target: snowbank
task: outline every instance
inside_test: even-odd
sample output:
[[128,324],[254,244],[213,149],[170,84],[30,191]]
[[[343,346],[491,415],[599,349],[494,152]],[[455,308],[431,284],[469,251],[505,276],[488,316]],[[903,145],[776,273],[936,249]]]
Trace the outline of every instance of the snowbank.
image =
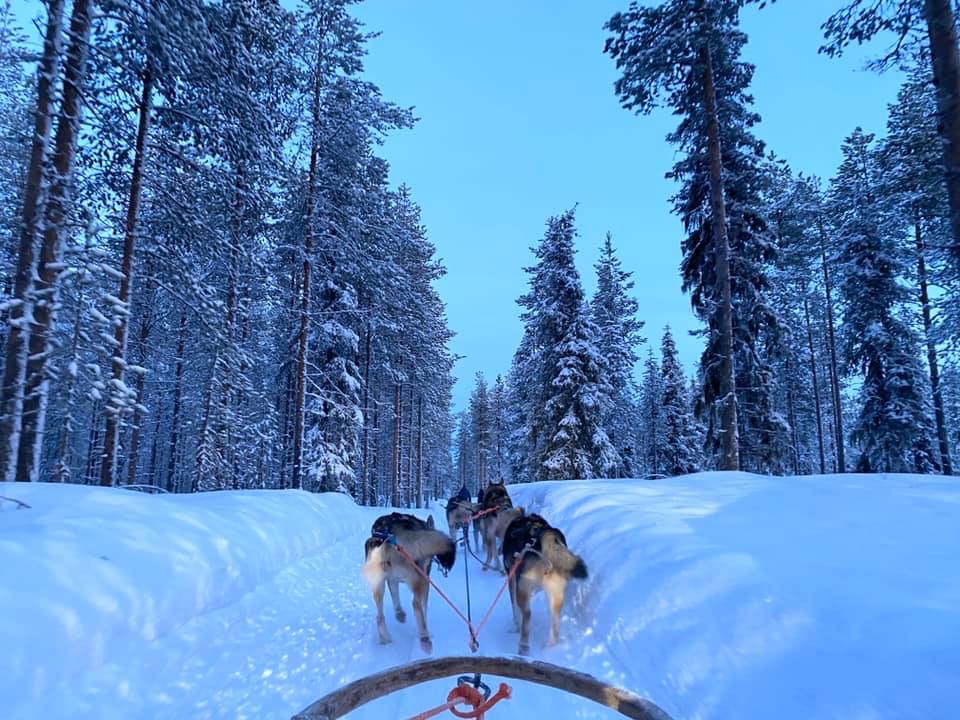
[[527,504],[565,532],[570,545],[586,559],[591,576],[571,610],[586,625],[584,642],[567,648],[566,662],[648,695],[675,718],[776,718],[780,720],[940,718],[960,717],[960,484],[956,479],[922,476],[836,476],[777,478],[725,473],[706,473],[661,481],[589,481],[545,483],[509,487],[516,504]]
[[356,505],[345,495],[281,491],[218,492],[193,495],[150,495],[119,489],[50,484],[0,483],[0,496],[14,497],[32,507],[18,510],[11,503],[0,503],[0,559],[0,709],[14,698],[25,703],[44,696],[52,684],[96,668],[125,649],[164,636],[196,616],[232,603],[291,563],[341,539],[357,523]]

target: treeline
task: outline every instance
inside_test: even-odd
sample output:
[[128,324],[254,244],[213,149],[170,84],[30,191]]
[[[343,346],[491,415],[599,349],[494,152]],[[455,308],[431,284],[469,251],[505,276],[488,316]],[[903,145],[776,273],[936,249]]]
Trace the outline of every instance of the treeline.
[[[651,352],[637,381],[637,305],[629,298],[630,276],[619,268],[608,237],[597,271],[598,293],[587,303],[573,262],[574,212],[550,218],[530,273],[530,292],[519,299],[526,328],[503,393],[509,398],[505,437],[509,472],[517,480],[676,474],[699,469],[739,469],[770,474],[841,472],[952,472],[960,441],[960,383],[956,363],[960,299],[960,179],[955,158],[960,158],[960,73],[951,3],[853,3],[825,21],[825,52],[838,55],[850,41],[864,42],[884,28],[899,35],[891,48],[874,66],[906,69],[909,78],[889,110],[886,136],[880,140],[856,127],[843,143],[843,162],[829,182],[797,173],[764,146],[750,92],[754,67],[740,58],[747,39],[739,26],[742,0],[671,0],[652,7],[632,5],[609,20],[606,50],[622,73],[614,88],[624,107],[644,115],[665,104],[680,120],[668,139],[681,153],[667,177],[679,185],[672,203],[685,231],[681,277],[703,329],[705,347],[693,382],[684,379],[669,330],[663,338],[659,361]],[[491,443],[466,416],[460,426],[460,468],[489,457]]]
[[27,52],[7,5],[0,14],[0,118],[5,162],[0,170],[0,232],[4,233],[2,268],[5,360],[0,388],[0,470],[4,479],[156,484],[174,492],[267,486],[346,491],[364,503],[414,504],[437,495],[450,473],[452,359],[444,306],[432,285],[443,273],[408,188],[390,189],[387,164],[376,152],[385,132],[413,125],[411,112],[387,101],[362,74],[367,33],[350,11],[351,0],[305,0],[292,12],[275,2],[180,0],[48,0],[43,48],[30,75],[23,70]]

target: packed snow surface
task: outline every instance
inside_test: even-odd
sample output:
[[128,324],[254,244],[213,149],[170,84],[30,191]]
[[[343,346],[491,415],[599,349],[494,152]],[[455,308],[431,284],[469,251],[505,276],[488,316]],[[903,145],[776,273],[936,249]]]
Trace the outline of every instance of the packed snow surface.
[[[706,473],[668,480],[572,481],[509,487],[515,502],[540,513],[564,532],[571,548],[585,559],[591,578],[570,586],[558,647],[546,648],[548,618],[542,594],[533,604],[533,657],[575,668],[648,697],[677,719],[960,718],[960,483],[951,479],[909,475],[772,478],[736,473]],[[6,720],[50,718],[288,718],[340,684],[424,656],[417,642],[408,589],[400,587],[408,621],[399,626],[386,603],[392,645],[377,644],[372,599],[360,573],[364,540],[382,508],[360,508],[343,495],[264,490],[177,496],[65,485],[0,483],[0,494],[29,504],[26,510],[0,499],[0,716]],[[552,689],[511,681],[515,695],[488,713],[487,718],[620,718],[612,711]],[[445,679],[391,695],[351,714],[352,718],[403,719],[443,702],[452,683]],[[433,576],[456,603],[465,608],[464,562],[469,566],[474,618],[485,611],[503,580],[461,553],[449,577]],[[432,594],[427,616],[436,655],[468,654],[466,628],[438,596]],[[508,633],[511,612],[504,596],[480,638],[482,654],[515,654],[518,635]],[[445,525],[442,511],[432,508],[437,525]]]

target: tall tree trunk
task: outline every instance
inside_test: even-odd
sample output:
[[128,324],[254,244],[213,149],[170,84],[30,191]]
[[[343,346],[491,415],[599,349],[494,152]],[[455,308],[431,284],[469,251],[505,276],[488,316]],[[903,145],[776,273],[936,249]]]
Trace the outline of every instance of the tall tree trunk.
[[399,485],[400,465],[401,423],[402,382],[395,381],[394,404],[393,447],[393,452],[391,476],[391,503],[393,507],[400,507]]
[[917,253],[917,264],[920,300],[925,337],[938,441],[942,467],[944,475],[952,475],[952,464],[940,380],[937,351],[932,332],[932,319],[928,288],[925,258],[925,244],[922,233],[919,209],[915,208],[915,238]]
[[298,490],[302,485],[302,449],[304,426],[304,415],[306,376],[306,365],[312,261],[314,241],[314,221],[317,183],[320,122],[320,107],[322,84],[322,51],[323,45],[321,41],[314,73],[314,83],[311,116],[311,149],[304,219],[304,232],[297,358],[295,388],[292,487]]
[[95,470],[99,467],[96,463],[98,445],[100,436],[99,429],[100,402],[95,402],[92,408],[91,415],[90,429],[88,435],[88,444],[84,474],[83,480],[84,484],[93,484]]
[[416,461],[416,507],[419,508],[423,507],[423,476],[422,472],[423,436],[423,398],[422,394],[418,399],[417,424]]
[[[136,483],[139,456],[139,449],[141,437],[141,424],[143,420],[143,400],[145,381],[144,372],[137,372],[135,383],[135,404],[131,427],[127,467],[127,485]],[[152,324],[152,316],[153,312],[150,297],[152,293],[152,286],[145,289],[144,296],[148,299],[143,311],[138,334],[138,342],[140,349],[140,364],[142,368],[146,363],[147,344]]]
[[28,347],[29,354],[24,385],[22,423],[17,456],[17,479],[37,479],[48,401],[49,381],[47,364],[54,325],[66,229],[64,225],[70,209],[69,193],[82,107],[82,88],[85,76],[91,24],[91,0],[75,0],[73,5],[61,103],[52,159],[51,179],[46,198],[44,224],[34,295],[33,322]]
[[[795,401],[792,382],[788,381],[787,386],[788,419],[791,429],[792,456],[794,475],[796,476],[800,474],[799,432],[797,426]],[[786,371],[789,379],[793,377],[792,363],[789,352],[786,357]]]
[[109,486],[114,484],[116,453],[119,436],[120,421],[127,401],[126,397],[117,398],[123,383],[124,372],[127,362],[126,358],[130,299],[132,295],[134,259],[136,248],[137,225],[143,181],[144,156],[152,111],[153,75],[149,61],[143,73],[137,132],[126,220],[120,284],[118,298],[127,311],[121,312],[115,329],[113,354],[111,362],[112,390],[111,395],[118,402],[107,404],[104,454],[100,471],[100,485]]
[[371,504],[370,499],[369,474],[369,443],[370,407],[369,403],[370,395],[370,381],[371,349],[372,341],[371,337],[372,329],[369,318],[366,323],[364,347],[363,405],[362,457],[361,488],[361,505]]
[[158,400],[158,405],[154,423],[154,429],[153,433],[149,463],[150,468],[149,475],[151,485],[159,486],[157,475],[160,430],[161,406]]
[[174,477],[176,468],[179,436],[182,394],[182,385],[184,366],[185,339],[187,327],[187,316],[186,309],[182,309],[180,317],[178,339],[176,351],[176,363],[174,392],[168,462],[166,472],[166,487],[170,492],[174,491]]
[[928,29],[931,62],[940,118],[939,129],[944,141],[943,146],[945,173],[954,242],[953,251],[955,260],[960,262],[960,58],[954,12],[951,0],[924,0],[924,11]]
[[[52,473],[53,481],[63,483],[68,482],[70,478],[70,436],[73,429],[73,407],[75,399],[76,381],[74,368],[68,368],[68,373],[64,395],[66,399],[66,409],[63,417],[56,449],[56,459],[53,466]],[[74,331],[72,336],[70,357],[73,364],[77,364],[79,353],[79,344],[82,322],[83,294],[81,286],[74,318]]]
[[826,255],[826,235],[822,216],[818,215],[817,219],[822,271],[824,282],[829,351],[830,355],[830,376],[834,417],[834,431],[837,466],[837,471],[841,473],[846,472],[842,408],[839,385],[839,369],[837,359],[832,297],[832,288]]
[[721,426],[721,447],[720,470],[739,470],[739,446],[735,368],[733,352],[733,315],[730,276],[729,247],[725,207],[725,191],[723,177],[722,153],[720,141],[712,57],[709,45],[705,44],[700,51],[703,68],[703,87],[704,103],[707,119],[707,134],[710,165],[711,219],[717,279],[720,366]]
[[48,16],[42,56],[38,72],[37,87],[37,101],[34,122],[34,131],[23,199],[17,265],[13,290],[14,303],[9,310],[3,374],[0,378],[0,480],[30,480],[16,475],[15,471],[23,408],[23,393],[26,374],[29,325],[32,320],[32,283],[36,265],[36,250],[44,169],[50,138],[51,116],[59,65],[62,18],[64,0],[50,0],[47,4]]
[[818,444],[820,474],[826,474],[821,402],[815,349],[807,295],[805,291],[803,300],[810,361],[810,369],[814,394]]

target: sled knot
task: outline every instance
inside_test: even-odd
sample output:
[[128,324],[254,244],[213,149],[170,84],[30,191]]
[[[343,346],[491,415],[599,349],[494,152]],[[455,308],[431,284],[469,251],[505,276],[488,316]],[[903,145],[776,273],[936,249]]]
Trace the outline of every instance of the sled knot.
[[507,699],[511,697],[511,689],[506,683],[501,683],[496,693],[490,696],[490,687],[479,681],[479,674],[474,679],[479,683],[479,687],[472,685],[470,681],[465,678],[458,679],[458,686],[448,694],[448,703],[458,699],[463,704],[469,704],[473,706],[472,710],[459,710],[455,707],[450,707],[451,714],[460,718],[483,720],[485,713],[502,699]]

